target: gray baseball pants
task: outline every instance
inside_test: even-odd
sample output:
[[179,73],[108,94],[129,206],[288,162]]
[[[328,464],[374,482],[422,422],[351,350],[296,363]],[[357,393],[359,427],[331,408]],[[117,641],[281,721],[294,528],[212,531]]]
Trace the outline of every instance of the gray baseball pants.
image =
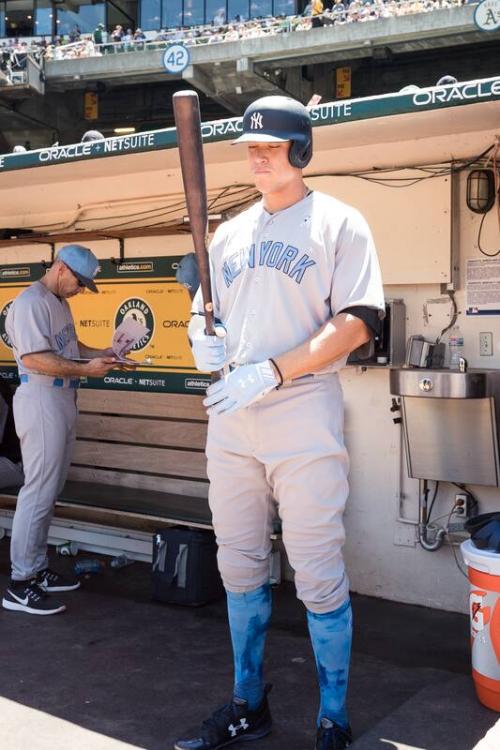
[[47,567],[47,539],[56,499],[63,487],[68,473],[75,436],[75,426],[77,411],[75,389],[66,387],[54,387],[36,382],[21,383],[15,394],[13,405],[16,430],[20,440],[25,478],[25,482],[19,493],[12,529],[11,548],[12,578],[16,580],[26,580]]
[[297,595],[313,613],[332,612],[348,599],[348,583],[342,555],[344,537],[343,513],[348,493],[348,458],[343,439],[343,399],[341,386],[337,374],[304,377],[270,393],[262,400],[233,414],[212,416],[209,420],[207,451],[210,484],[209,499],[218,545],[218,563],[226,589],[233,592],[252,591],[268,581],[272,523],[277,508],[282,521],[283,540],[291,566],[294,570]]

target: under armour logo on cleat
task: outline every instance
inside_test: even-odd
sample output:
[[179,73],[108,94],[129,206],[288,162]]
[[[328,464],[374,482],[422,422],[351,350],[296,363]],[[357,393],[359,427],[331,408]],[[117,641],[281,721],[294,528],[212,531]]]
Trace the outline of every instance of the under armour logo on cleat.
[[245,717],[243,717],[240,721],[239,725],[235,726],[232,724],[228,726],[228,729],[231,734],[231,737],[235,737],[240,730],[244,730],[248,729],[249,725],[247,722]]
[[251,129],[253,130],[258,129],[262,129],[263,127],[263,115],[260,113],[255,113],[251,115],[250,128]]

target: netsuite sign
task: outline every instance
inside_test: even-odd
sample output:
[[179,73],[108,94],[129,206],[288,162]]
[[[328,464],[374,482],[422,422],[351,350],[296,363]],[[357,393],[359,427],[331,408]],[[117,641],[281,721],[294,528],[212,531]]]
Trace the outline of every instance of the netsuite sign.
[[[311,108],[310,112],[313,127],[367,119],[371,119],[459,105],[500,98],[500,77],[445,86],[427,88],[405,93],[398,93],[360,99],[324,103]],[[21,154],[11,154],[0,156],[0,171],[28,168],[52,164],[161,149],[175,148],[177,144],[175,127],[164,130],[106,139],[98,141],[48,148]],[[202,124],[201,128],[204,141],[208,142],[233,139],[242,132],[242,118],[232,118]]]

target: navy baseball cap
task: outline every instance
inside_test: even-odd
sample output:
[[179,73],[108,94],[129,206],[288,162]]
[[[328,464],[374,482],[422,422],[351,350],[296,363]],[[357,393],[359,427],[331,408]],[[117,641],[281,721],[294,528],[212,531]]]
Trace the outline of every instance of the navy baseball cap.
[[89,248],[79,245],[73,244],[63,246],[59,251],[56,259],[62,261],[74,274],[80,282],[93,292],[97,293],[98,289],[93,280],[97,274],[99,269],[99,261]]
[[192,300],[200,284],[198,262],[195,253],[188,253],[180,260],[176,273],[176,280],[187,289]]

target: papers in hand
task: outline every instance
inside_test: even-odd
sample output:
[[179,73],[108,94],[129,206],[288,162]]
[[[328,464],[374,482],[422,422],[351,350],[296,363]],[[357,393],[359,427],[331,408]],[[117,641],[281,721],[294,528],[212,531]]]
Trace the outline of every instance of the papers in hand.
[[126,355],[133,347],[137,343],[149,332],[148,328],[138,321],[128,317],[119,325],[114,334],[111,347],[116,355],[120,359],[124,359]]

